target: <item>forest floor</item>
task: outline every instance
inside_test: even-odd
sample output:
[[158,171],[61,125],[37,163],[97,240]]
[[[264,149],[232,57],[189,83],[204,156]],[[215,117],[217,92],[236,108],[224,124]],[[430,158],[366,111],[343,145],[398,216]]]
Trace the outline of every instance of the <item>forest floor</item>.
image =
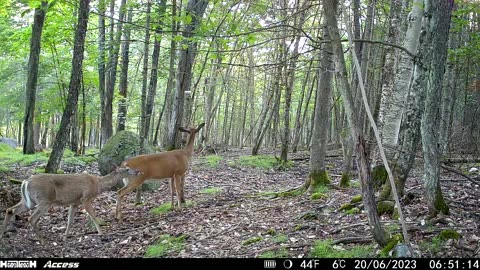
[[[66,241],[63,236],[67,220],[68,208],[54,207],[39,221],[39,228],[49,244],[42,246],[35,235],[28,235],[31,227],[27,225],[28,213],[21,214],[15,221],[10,223],[0,245],[0,257],[20,258],[43,257],[100,257],[104,258],[154,256],[184,258],[230,257],[241,258],[268,257],[285,257],[296,258],[318,256],[313,251],[318,240],[342,240],[346,242],[332,245],[334,251],[350,250],[354,246],[363,246],[368,252],[357,256],[378,257],[380,249],[372,239],[365,213],[339,210],[342,205],[349,202],[353,196],[360,193],[360,185],[354,173],[351,187],[346,189],[332,188],[325,190],[325,197],[313,201],[308,193],[299,196],[274,198],[260,195],[289,189],[301,185],[308,174],[308,154],[304,152],[289,155],[293,159],[293,166],[286,170],[255,168],[239,165],[238,158],[249,154],[249,149],[218,153],[222,158],[217,165],[211,165],[203,155],[196,153],[185,182],[185,197],[189,205],[179,210],[169,210],[170,196],[167,179],[160,181],[157,190],[142,192],[143,204],[135,206],[135,191],[128,194],[123,206],[124,223],[118,223],[114,218],[116,192],[103,193],[94,201],[97,217],[103,220],[103,235],[99,235],[81,206],[77,208],[74,222]],[[478,257],[480,248],[480,186],[458,175],[442,171],[442,190],[450,209],[450,215],[432,221],[427,219],[428,212],[424,197],[421,178],[423,169],[422,162],[417,160],[417,169],[412,171],[406,189],[416,197],[408,204],[404,206],[403,211],[416,257]],[[0,217],[3,221],[4,209],[19,202],[19,186],[0,189]],[[4,184],[9,177],[21,180],[28,178],[41,163],[27,167],[15,166],[7,172],[0,173],[0,181]],[[329,156],[327,162],[333,186],[338,186],[341,172],[341,156]],[[401,233],[400,223],[383,214],[380,220],[390,234]],[[68,173],[87,171],[92,174],[99,174],[95,162],[87,167],[63,168]],[[459,239],[440,240],[439,233],[446,229],[453,229],[461,235]],[[365,240],[363,244],[347,242],[352,237]]]

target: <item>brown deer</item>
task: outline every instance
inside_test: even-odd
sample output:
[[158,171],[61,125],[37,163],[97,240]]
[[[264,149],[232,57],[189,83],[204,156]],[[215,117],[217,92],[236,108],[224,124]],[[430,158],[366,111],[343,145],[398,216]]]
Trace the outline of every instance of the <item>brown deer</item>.
[[179,149],[160,153],[139,155],[126,160],[122,164],[122,166],[140,171],[138,176],[128,181],[122,189],[119,190],[117,194],[116,217],[120,222],[122,219],[121,204],[125,195],[138,187],[147,180],[155,180],[170,179],[171,203],[172,208],[175,208],[174,197],[176,190],[178,206],[181,209],[181,205],[184,201],[184,192],[183,190],[185,177],[190,165],[190,161],[194,151],[194,141],[196,135],[205,124],[203,123],[196,128],[186,129],[180,126],[179,130],[183,132],[189,133],[186,145],[183,149]]
[[38,207],[29,218],[29,222],[32,226],[35,233],[40,239],[43,245],[45,242],[38,229],[37,224],[40,218],[54,205],[61,206],[69,206],[68,219],[65,235],[67,238],[70,227],[73,222],[74,212],[74,208],[81,203],[92,220],[99,234],[103,234],[97,222],[94,210],[92,206],[92,202],[100,193],[111,190],[125,178],[137,176],[140,172],[126,168],[114,167],[114,170],[109,174],[104,176],[100,176],[85,174],[40,174],[32,176],[28,179],[23,181],[21,185],[21,201],[13,207],[7,209],[2,231],[0,233],[0,239],[2,238],[8,223],[12,217],[21,213],[32,209],[36,206]]

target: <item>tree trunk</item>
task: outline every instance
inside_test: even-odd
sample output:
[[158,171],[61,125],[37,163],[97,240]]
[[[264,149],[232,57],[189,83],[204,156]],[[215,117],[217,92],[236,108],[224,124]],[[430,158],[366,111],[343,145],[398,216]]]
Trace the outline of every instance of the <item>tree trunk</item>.
[[103,120],[103,116],[106,114],[105,101],[104,103],[105,98],[106,74],[105,65],[106,67],[105,43],[106,37],[105,22],[106,0],[99,0],[98,7],[99,13],[98,18],[99,16],[99,25],[98,30],[99,28],[98,43],[98,63],[99,85],[100,101],[101,117]]
[[426,78],[426,88],[425,111],[421,121],[421,126],[422,142],[424,157],[424,184],[430,217],[434,217],[440,212],[444,214],[449,214],[449,209],[442,195],[440,184],[440,168],[439,163],[440,153],[439,142],[440,114],[439,114],[442,97],[442,88],[443,76],[445,71],[451,15],[453,5],[453,1],[443,1],[429,0],[426,19],[427,40],[429,41],[428,48],[431,52],[431,58],[423,62],[429,66]]
[[168,137],[169,123],[171,119],[172,112],[173,106],[173,90],[175,86],[175,67],[176,53],[177,43],[175,40],[176,35],[177,35],[176,31],[178,30],[179,26],[176,21],[177,8],[177,4],[176,0],[172,0],[172,30],[170,46],[169,65],[169,74],[166,87],[165,100],[165,120],[166,124],[164,126],[162,140],[162,147],[165,148],[168,143]]
[[122,41],[121,48],[122,61],[121,64],[121,71],[119,87],[119,91],[121,98],[118,105],[117,118],[117,131],[125,130],[125,126],[127,114],[127,102],[126,102],[128,91],[128,77],[129,55],[130,38],[131,30],[131,25],[133,15],[132,8],[129,8],[127,18],[127,24],[124,30],[124,40]]
[[[396,53],[395,48],[388,46],[385,50],[385,60],[383,68],[380,109],[378,117],[378,126],[381,133],[382,134],[383,127],[385,118],[385,114],[391,109],[394,82],[395,60],[398,54]],[[400,24],[401,4],[400,0],[392,0],[390,5],[389,26],[388,38],[388,42],[394,44],[399,44],[400,38]],[[387,155],[390,159],[391,155],[391,152],[389,148],[387,148]],[[396,116],[400,119],[399,115]]]
[[73,53],[71,78],[70,80],[67,104],[63,113],[59,130],[56,136],[54,145],[52,151],[45,169],[45,173],[55,173],[57,170],[64,151],[69,129],[73,115],[74,115],[77,108],[82,69],[85,38],[86,34],[89,14],[89,0],[80,0],[80,4],[78,14],[78,21],[75,33]]
[[[319,82],[317,88],[316,103],[314,115],[314,122],[312,136],[310,156],[310,170],[308,178],[309,178],[311,191],[315,193],[315,188],[320,185],[325,185],[330,182],[325,165],[325,161],[327,138],[327,129],[329,118],[330,100],[331,90],[333,86],[331,80],[331,70],[333,70],[333,63],[331,55],[332,49],[331,43],[324,43],[321,51],[320,68],[318,71]],[[323,40],[330,40],[330,36],[326,24],[323,28]]]
[[[169,125],[167,150],[178,149],[180,145],[180,136],[178,136],[178,128],[183,124],[184,102],[184,98],[185,92],[190,91],[192,75],[192,67],[197,52],[197,42],[189,42],[185,44],[187,48],[183,48],[180,52],[180,58],[178,67],[175,97],[175,103],[173,108],[171,120]],[[191,23],[187,24],[183,33],[184,41],[185,42],[194,35],[194,32],[199,24],[201,18],[202,18],[208,4],[208,0],[189,0],[186,10],[186,14],[192,17]]]
[[[383,143],[387,145],[393,146],[398,144],[401,123],[403,118],[406,117],[404,113],[407,101],[406,100],[409,93],[410,85],[412,78],[412,58],[403,51],[399,51],[398,67],[394,77],[394,86],[389,109],[385,111],[385,115],[383,116],[382,137]],[[423,0],[414,0],[411,13],[408,17],[408,28],[402,46],[411,52],[416,52],[421,27],[423,8]]]
[[38,70],[41,45],[41,40],[42,32],[48,6],[48,1],[42,1],[41,6],[35,9],[34,16],[34,21],[32,27],[32,34],[30,42],[30,53],[28,65],[26,89],[26,100],[24,121],[23,154],[31,154],[35,153],[34,132],[34,120],[36,96],[36,90],[38,78]]
[[[125,10],[126,0],[122,0],[119,9],[119,18],[120,22],[117,23],[117,28],[114,34],[113,27],[114,22],[112,17],[111,22],[112,26],[111,25],[110,41],[111,43],[109,47],[109,59],[107,64],[106,89],[103,102],[104,104],[104,112],[102,115],[102,146],[113,134],[113,99],[115,87],[117,72],[117,68],[122,32],[122,28],[125,15]],[[115,2],[116,1],[112,0],[111,5],[111,14],[113,14],[114,6]]]
[[373,237],[380,246],[385,246],[387,243],[386,235],[381,225],[376,206],[372,181],[370,173],[370,167],[369,162],[365,148],[365,143],[361,129],[358,121],[359,117],[357,109],[355,106],[351,90],[347,77],[347,71],[339,32],[337,22],[335,17],[337,2],[336,0],[324,0],[323,3],[324,12],[328,25],[329,32],[332,38],[332,47],[334,56],[336,73],[338,86],[341,92],[344,103],[345,110],[352,136],[355,140],[356,148],[357,165],[362,186],[362,196],[364,205],[368,218],[368,222],[372,230]]

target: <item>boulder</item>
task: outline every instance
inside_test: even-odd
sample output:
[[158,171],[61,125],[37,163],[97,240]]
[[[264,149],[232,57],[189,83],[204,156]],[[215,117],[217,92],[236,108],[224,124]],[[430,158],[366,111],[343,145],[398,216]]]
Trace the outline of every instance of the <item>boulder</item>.
[[[130,131],[120,131],[108,139],[106,143],[99,152],[98,159],[99,170],[101,175],[105,175],[111,172],[113,165],[119,166],[123,161],[131,157],[138,155],[140,150],[140,137],[136,134]],[[145,153],[154,153],[152,146],[146,145]]]
[[4,137],[0,137],[0,143],[6,144],[15,149],[18,146],[16,140],[14,139]]

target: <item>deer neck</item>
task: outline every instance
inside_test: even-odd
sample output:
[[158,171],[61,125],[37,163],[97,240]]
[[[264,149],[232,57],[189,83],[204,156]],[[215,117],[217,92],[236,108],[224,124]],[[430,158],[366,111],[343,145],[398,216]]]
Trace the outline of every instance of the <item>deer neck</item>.
[[188,158],[189,158],[193,155],[194,145],[195,134],[189,134],[188,137],[187,143],[184,149],[185,152]]
[[119,180],[115,180],[113,176],[109,175],[102,176],[99,182],[100,192],[110,191],[114,186],[118,184]]

